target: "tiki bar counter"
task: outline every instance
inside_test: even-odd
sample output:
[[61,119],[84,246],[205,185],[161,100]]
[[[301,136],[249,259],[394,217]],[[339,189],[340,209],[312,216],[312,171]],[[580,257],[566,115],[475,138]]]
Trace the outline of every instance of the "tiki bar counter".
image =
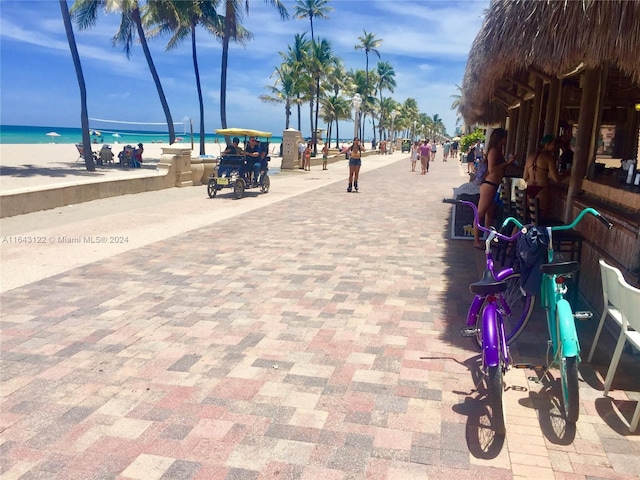
[[486,125],[488,137],[492,128],[501,127],[508,130],[506,153],[518,153],[523,158],[537,150],[540,138],[552,134],[572,156],[557,160],[558,169],[565,174],[563,180],[551,187],[551,214],[558,220],[569,224],[584,207],[594,207],[614,224],[611,231],[593,217],[586,217],[577,229],[581,235],[579,287],[582,299],[588,301],[595,310],[602,311],[602,291],[598,261],[602,258],[619,268],[627,281],[636,287],[640,286],[640,59],[640,2],[617,1],[599,2],[584,0],[570,2],[511,0],[496,0],[488,7],[484,23],[472,46],[462,86],[461,112],[467,125]]

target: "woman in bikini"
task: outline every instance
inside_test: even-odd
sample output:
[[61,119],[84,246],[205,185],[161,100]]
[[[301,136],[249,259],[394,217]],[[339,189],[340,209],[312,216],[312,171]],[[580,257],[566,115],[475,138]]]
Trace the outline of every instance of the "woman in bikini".
[[562,180],[556,169],[556,163],[553,154],[555,147],[555,140],[553,135],[547,135],[542,138],[538,151],[529,155],[525,164],[523,177],[527,185],[527,196],[531,198],[538,198],[539,203],[540,217],[548,217],[550,213],[550,196],[549,181],[558,182]]
[[[512,155],[506,161],[503,151],[507,138],[507,132],[502,128],[493,129],[487,148],[487,174],[480,186],[480,198],[478,204],[478,217],[485,227],[491,224],[495,211],[495,195],[502,180],[506,169],[516,158]],[[479,231],[476,227],[474,231],[474,247],[483,249],[484,247],[479,238]]]
[[361,165],[361,152],[365,150],[361,145],[359,138],[355,137],[353,143],[349,149],[350,153],[349,160],[349,182],[347,191],[351,193],[354,188],[356,193],[358,190],[358,180],[359,172]]

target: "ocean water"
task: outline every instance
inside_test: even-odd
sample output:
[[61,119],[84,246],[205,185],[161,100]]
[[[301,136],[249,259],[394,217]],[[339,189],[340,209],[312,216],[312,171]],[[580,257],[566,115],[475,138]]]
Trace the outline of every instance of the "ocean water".
[[[73,144],[82,142],[82,130],[79,128],[0,125],[0,144],[47,144],[51,143],[62,144]],[[165,132],[122,130],[92,130],[91,140],[95,143],[102,143],[110,145],[120,144],[122,145],[143,143],[169,143],[169,135]],[[205,141],[212,143],[224,143],[224,137],[212,133],[205,135]],[[176,128],[176,137],[183,139],[178,143],[191,144],[190,132],[185,133]],[[281,143],[283,137],[273,136],[270,141],[274,143]],[[194,146],[199,144],[199,135],[194,133]],[[50,133],[55,133],[58,135],[46,135]]]

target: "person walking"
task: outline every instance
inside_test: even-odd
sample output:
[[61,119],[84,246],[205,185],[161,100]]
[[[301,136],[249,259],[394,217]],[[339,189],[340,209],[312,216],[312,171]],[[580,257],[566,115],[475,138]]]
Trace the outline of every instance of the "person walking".
[[451,147],[451,143],[449,141],[447,139],[443,145],[443,161],[446,162],[449,156],[450,151]]
[[428,139],[423,142],[423,144],[419,148],[421,167],[421,173],[422,175],[426,174],[429,170],[429,165],[431,157],[431,145]]
[[353,139],[353,144],[348,148],[349,154],[349,181],[348,185],[347,192],[351,192],[354,190],[358,193],[358,181],[359,173],[361,165],[361,153],[365,150],[362,146],[358,137]]
[[474,149],[474,156],[475,154],[474,163],[474,170],[477,169],[484,156],[484,149],[480,139],[479,141],[479,138],[476,142]]
[[416,141],[412,144],[410,157],[411,159],[411,172],[415,172],[416,163],[417,163],[419,155],[419,143],[420,142]]
[[322,150],[323,168],[323,170],[327,170],[328,155],[329,149],[328,144],[329,143],[325,142]]
[[437,148],[437,143],[435,139],[431,144],[431,161],[435,161],[435,159]]

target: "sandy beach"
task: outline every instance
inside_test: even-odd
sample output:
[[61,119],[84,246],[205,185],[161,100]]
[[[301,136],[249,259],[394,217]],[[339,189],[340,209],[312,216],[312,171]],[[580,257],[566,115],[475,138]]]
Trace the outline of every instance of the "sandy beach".
[[[0,144],[0,189],[4,193],[27,188],[34,188],[47,184],[78,183],[94,181],[98,178],[120,178],[143,174],[148,174],[148,169],[155,169],[161,157],[163,148],[169,147],[169,144],[155,143],[144,144],[143,169],[121,168],[117,162],[117,155],[125,144],[111,144],[116,163],[110,166],[96,166],[96,172],[88,172],[74,144]],[[205,150],[207,155],[219,156],[224,144],[218,143],[206,143]],[[273,166],[280,166],[280,159],[276,155],[280,147],[280,143],[271,143],[270,149]],[[180,142],[171,146],[191,149],[191,142]],[[195,144],[191,154],[194,158],[199,156],[199,145]],[[93,144],[93,149],[97,154],[102,147],[102,144]]]

